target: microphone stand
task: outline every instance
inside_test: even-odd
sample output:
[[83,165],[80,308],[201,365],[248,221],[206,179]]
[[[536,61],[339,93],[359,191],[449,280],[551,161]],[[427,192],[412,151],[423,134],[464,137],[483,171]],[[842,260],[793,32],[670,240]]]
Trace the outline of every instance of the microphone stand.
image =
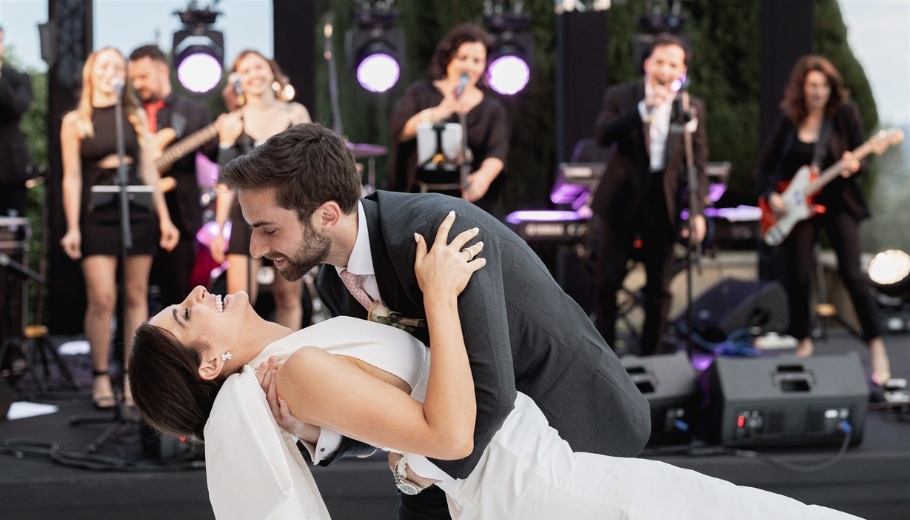
[[695,208],[697,207],[698,185],[697,167],[695,166],[692,139],[692,133],[687,126],[692,117],[687,86],[684,82],[679,91],[681,99],[681,108],[678,118],[681,122],[686,163],[685,168],[687,176],[689,217],[686,224],[688,232],[687,257],[686,267],[687,273],[687,308],[686,315],[688,332],[687,353],[691,359],[692,354],[694,327],[693,288],[693,265],[701,276],[701,244],[695,240],[694,219],[696,215]]
[[[123,375],[121,381],[125,383],[127,369],[125,351],[128,347],[127,342],[125,320],[125,295],[127,251],[132,247],[132,235],[130,223],[129,200],[130,196],[128,170],[125,160],[125,152],[122,104],[122,85],[117,89],[117,101],[115,107],[116,144],[118,159],[117,191],[119,195],[121,238],[121,243],[118,275],[117,330],[125,354],[121,356]],[[139,425],[138,418],[126,413],[127,405],[122,401],[115,404],[112,416],[108,418],[90,417],[73,419],[70,425],[113,423],[102,434],[84,448],[86,453],[94,453],[111,438],[126,426]]]
[[327,63],[329,78],[329,90],[333,122],[333,131],[344,138],[338,92],[338,84],[336,64],[332,35],[333,35],[334,18],[332,14],[328,12],[324,26],[324,57]]
[[467,131],[466,114],[459,111],[459,122],[462,127],[461,152],[460,157],[461,157],[460,176],[459,186],[462,193],[467,189],[468,182],[467,181],[468,176],[471,172],[473,160],[472,152],[468,146],[467,137]]

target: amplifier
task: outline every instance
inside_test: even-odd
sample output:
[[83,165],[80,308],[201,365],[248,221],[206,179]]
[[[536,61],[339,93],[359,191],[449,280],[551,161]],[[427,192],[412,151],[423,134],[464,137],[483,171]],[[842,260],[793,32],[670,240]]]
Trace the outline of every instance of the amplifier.
[[585,217],[574,211],[529,210],[511,212],[505,219],[507,225],[530,245],[548,245],[573,244],[584,240],[587,236],[589,228],[589,218]]
[[841,444],[845,435],[841,421],[848,423],[853,432],[851,445],[861,442],[869,395],[865,374],[856,352],[844,355],[816,356],[809,358],[786,356],[767,358],[716,358],[707,372],[708,404],[705,411],[705,438],[709,442],[732,446],[773,446],[827,444]]

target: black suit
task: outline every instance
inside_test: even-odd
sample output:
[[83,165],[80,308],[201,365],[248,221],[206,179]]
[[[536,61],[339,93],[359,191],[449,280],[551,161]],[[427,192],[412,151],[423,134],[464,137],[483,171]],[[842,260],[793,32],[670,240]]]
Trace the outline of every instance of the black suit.
[[[666,141],[664,170],[650,172],[649,129],[642,119],[637,106],[645,97],[645,83],[641,80],[607,89],[595,129],[595,137],[600,146],[614,146],[614,153],[595,193],[593,209],[598,219],[599,243],[597,258],[596,299],[597,327],[611,346],[615,341],[615,324],[617,312],[616,295],[627,273],[627,263],[632,254],[636,237],[642,238],[641,259],[645,265],[647,281],[644,291],[646,319],[641,340],[641,354],[652,354],[660,349],[661,337],[665,328],[671,300],[669,287],[673,272],[672,249],[677,236],[677,225],[681,209],[681,185],[685,180],[685,156],[684,135],[678,125],[672,125]],[[702,215],[707,193],[705,169],[708,157],[704,105],[698,98],[690,97],[690,103],[699,124],[692,136],[694,164],[698,174],[695,212]],[[674,108],[671,122],[679,111]]]
[[[476,392],[477,410],[474,453],[458,461],[432,461],[455,478],[468,476],[488,443],[512,409],[517,390],[530,395],[573,450],[617,456],[637,456],[650,435],[649,405],[631,381],[615,354],[610,350],[584,312],[557,284],[545,266],[525,242],[488,213],[461,199],[435,194],[406,194],[378,191],[363,200],[375,273],[383,303],[407,317],[425,317],[421,294],[414,271],[415,231],[432,241],[439,225],[451,209],[457,214],[450,236],[472,227],[479,227],[486,266],[474,274],[458,302]],[[323,266],[317,284],[321,298],[332,313],[365,318],[365,309],[349,294],[332,266]],[[425,329],[419,329],[413,334],[424,341],[429,340]]]
[[[163,306],[179,303],[191,289],[190,282],[196,254],[196,234],[203,225],[203,211],[200,199],[201,195],[196,171],[194,151],[177,161],[166,171],[161,174],[163,178],[172,176],[176,182],[176,188],[164,194],[170,216],[180,233],[179,244],[170,252],[160,250],[155,257],[151,273],[151,283],[161,289],[160,301]],[[211,123],[207,108],[201,103],[172,94],[165,99],[165,104],[157,113],[157,130],[172,128],[177,133],[176,142]],[[217,134],[202,147],[203,153],[213,160],[217,154]]]
[[26,205],[26,192],[25,183],[31,175],[31,158],[24,135],[20,132],[20,120],[28,109],[33,97],[31,79],[27,74],[18,71],[5,64],[0,70],[0,216],[9,216],[11,210],[24,217]]

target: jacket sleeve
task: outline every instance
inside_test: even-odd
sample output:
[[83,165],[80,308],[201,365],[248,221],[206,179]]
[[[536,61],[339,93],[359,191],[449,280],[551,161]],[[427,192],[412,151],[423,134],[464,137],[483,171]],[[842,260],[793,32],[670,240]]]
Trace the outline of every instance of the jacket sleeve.
[[[504,286],[504,261],[508,238],[499,235],[489,226],[471,218],[469,213],[459,210],[450,238],[465,230],[477,226],[482,230],[477,240],[482,240],[484,244],[483,256],[486,260],[486,266],[475,273],[458,299],[459,314],[462,320],[462,328],[474,382],[477,408],[473,453],[465,459],[450,461],[431,459],[439,468],[455,478],[465,478],[471,473],[485,449],[513,408],[517,395],[512,354],[510,330],[506,311],[508,297],[516,297],[515,293],[507,295]],[[434,222],[431,227],[434,234],[439,222]],[[445,216],[445,212],[439,212],[439,221]]]
[[23,116],[28,109],[32,101],[33,96],[31,80],[28,74],[9,69],[0,73],[0,108],[11,113],[17,118]]
[[643,122],[636,103],[630,103],[622,98],[625,92],[631,88],[627,85],[609,88],[605,93],[602,107],[596,122],[594,136],[599,145],[607,146],[622,140],[628,139],[634,129],[641,128]]

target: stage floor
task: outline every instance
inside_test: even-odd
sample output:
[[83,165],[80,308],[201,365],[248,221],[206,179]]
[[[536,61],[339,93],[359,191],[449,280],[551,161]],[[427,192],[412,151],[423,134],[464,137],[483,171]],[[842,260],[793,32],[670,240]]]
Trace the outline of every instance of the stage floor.
[[[90,379],[87,359],[67,356],[81,390],[64,392],[53,372],[46,382],[52,391],[41,397],[28,376],[18,380],[18,399],[56,405],[59,410],[52,414],[0,422],[0,505],[2,520],[161,519],[177,520],[214,518],[207,496],[204,470],[199,447],[173,441],[143,444],[139,425],[126,421],[113,430],[114,435],[91,455],[84,451],[110,428],[111,423],[71,425],[73,417],[113,419],[113,413],[96,411],[91,404],[89,390]],[[863,441],[849,449],[840,461],[825,470],[808,473],[785,469],[763,460],[707,449],[685,454],[672,447],[649,448],[643,456],[732,481],[780,493],[803,501],[832,507],[872,520],[910,519],[910,411],[871,407],[866,417]],[[383,455],[366,460],[341,461],[328,468],[314,468],[313,472],[334,519],[396,518],[397,493]],[[758,451],[786,464],[815,465],[833,458],[838,450],[837,446],[794,449],[764,449]],[[826,342],[818,341],[815,351],[820,355],[858,351],[868,373],[868,356],[863,345],[840,329],[832,329]],[[910,378],[910,335],[885,336],[895,377]]]

